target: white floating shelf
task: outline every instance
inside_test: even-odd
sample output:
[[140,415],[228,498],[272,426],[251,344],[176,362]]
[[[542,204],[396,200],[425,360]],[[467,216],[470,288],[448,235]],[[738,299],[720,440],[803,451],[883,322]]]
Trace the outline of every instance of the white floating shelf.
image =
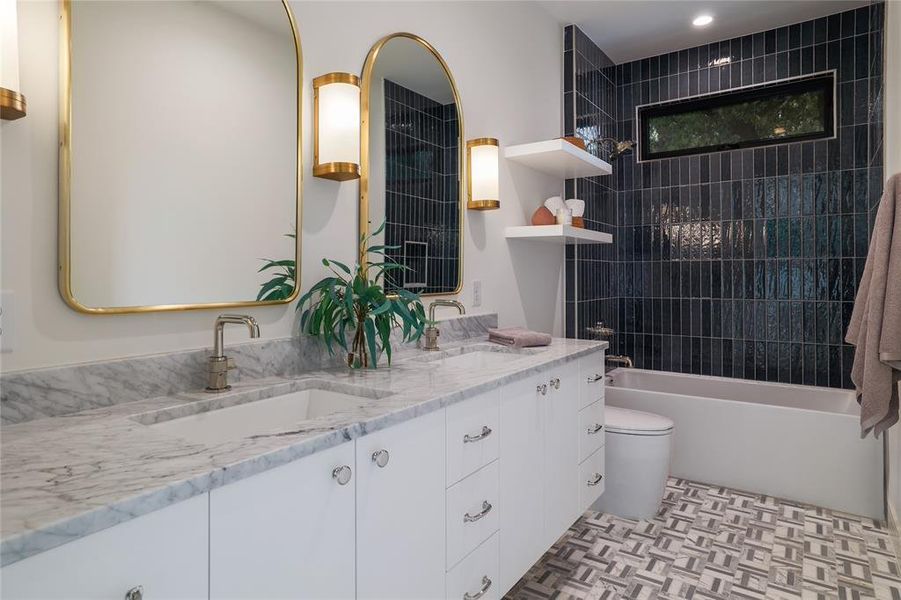
[[573,144],[558,138],[550,140],[531,143],[508,146],[504,149],[504,156],[508,159],[522,164],[536,170],[566,179],[609,175],[612,171],[611,165],[588,152]]
[[547,243],[574,245],[575,244],[595,244],[612,243],[613,239],[611,234],[565,225],[544,225],[542,226],[522,226],[506,227],[505,234],[506,239],[515,239],[541,241]]

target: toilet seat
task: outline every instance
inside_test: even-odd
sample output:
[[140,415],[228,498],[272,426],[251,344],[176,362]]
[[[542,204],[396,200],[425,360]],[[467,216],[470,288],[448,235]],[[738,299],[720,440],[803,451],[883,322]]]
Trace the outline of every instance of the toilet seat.
[[671,434],[675,423],[670,419],[661,415],[617,407],[607,406],[605,410],[605,421],[606,431],[610,433],[639,436],[658,436]]

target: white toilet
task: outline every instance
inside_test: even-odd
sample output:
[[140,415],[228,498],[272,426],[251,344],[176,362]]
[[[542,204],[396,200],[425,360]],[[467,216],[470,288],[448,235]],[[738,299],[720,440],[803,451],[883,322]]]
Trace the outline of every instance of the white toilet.
[[591,506],[594,510],[632,519],[649,519],[655,516],[663,497],[667,478],[669,473],[671,440],[674,424],[670,418],[650,413],[609,406],[605,408],[606,434],[606,484],[604,494]]

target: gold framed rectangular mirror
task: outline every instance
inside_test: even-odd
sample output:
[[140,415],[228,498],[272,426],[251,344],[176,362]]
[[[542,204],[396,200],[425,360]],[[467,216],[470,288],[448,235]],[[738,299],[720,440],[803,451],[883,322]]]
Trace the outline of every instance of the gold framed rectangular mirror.
[[405,268],[386,273],[384,285],[388,293],[403,289],[425,296],[458,294],[462,287],[463,255],[463,117],[460,96],[448,66],[434,46],[415,34],[400,32],[383,37],[370,50],[363,68],[361,94],[361,169],[359,222],[361,238],[385,225],[371,245],[387,245],[386,256]]
[[108,314],[267,305],[291,302],[298,294],[302,220],[301,116],[302,52],[296,21],[287,0],[186,2],[179,0],[137,0],[131,1],[61,0],[60,23],[59,290],[67,305],[83,313]]

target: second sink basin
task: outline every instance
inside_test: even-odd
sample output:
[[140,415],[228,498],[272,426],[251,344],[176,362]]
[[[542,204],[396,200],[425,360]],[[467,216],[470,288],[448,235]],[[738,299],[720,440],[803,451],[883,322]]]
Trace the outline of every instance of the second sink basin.
[[486,351],[475,351],[468,353],[455,355],[440,359],[436,362],[442,367],[462,369],[470,369],[490,367],[502,365],[522,358],[516,354]]
[[434,364],[440,368],[450,368],[464,370],[493,367],[507,364],[520,359],[524,356],[533,355],[541,350],[517,349],[497,345],[481,344],[470,346],[465,346],[424,356],[418,359],[421,361]]
[[197,406],[193,413],[187,415],[177,414],[153,415],[152,422],[143,422],[153,430],[197,442],[208,444],[215,444],[261,436],[298,433],[304,423],[320,418],[351,411],[371,403],[374,398],[312,387],[307,389],[223,407]]

